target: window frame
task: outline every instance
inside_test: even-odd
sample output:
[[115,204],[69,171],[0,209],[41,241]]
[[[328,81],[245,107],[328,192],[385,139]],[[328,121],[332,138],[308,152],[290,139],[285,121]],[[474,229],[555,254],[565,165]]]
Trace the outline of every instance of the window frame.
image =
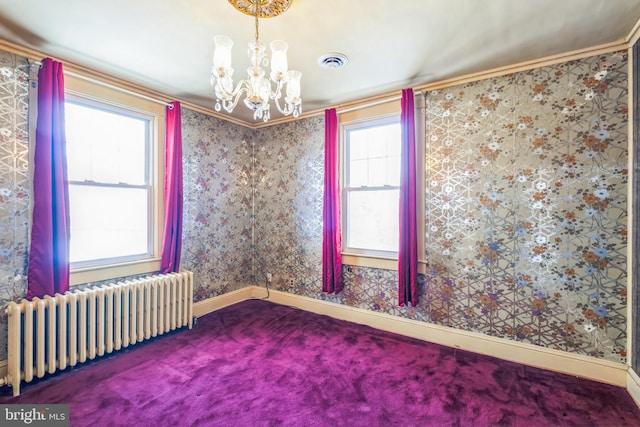
[[[385,120],[400,120],[401,107],[400,98],[394,98],[374,103],[368,106],[355,106],[339,114],[340,131],[341,203],[342,201],[341,217],[342,235],[346,235],[346,198],[345,185],[346,164],[345,153],[345,129],[356,126],[365,127],[367,123],[381,122]],[[426,270],[425,243],[425,207],[424,192],[426,183],[424,170],[425,136],[425,123],[419,114],[424,114],[424,98],[420,92],[415,92],[416,126],[416,149],[417,161],[416,170],[418,179],[417,186],[417,200],[418,238],[419,272],[425,274]],[[397,252],[388,252],[368,250],[357,250],[346,247],[346,239],[343,239],[342,256],[343,265],[348,265],[393,270],[398,270],[398,257]]]
[[[71,261],[70,269],[97,268],[107,265],[119,264],[147,259],[153,256],[153,234],[154,220],[153,215],[154,209],[153,184],[151,180],[151,174],[153,170],[152,159],[152,146],[151,130],[153,126],[154,116],[118,106],[112,105],[96,100],[69,94],[65,98],[65,104],[73,104],[77,106],[134,119],[142,121],[145,127],[144,136],[144,184],[115,183],[91,180],[78,181],[68,178],[69,191],[71,191],[71,186],[86,187],[128,189],[141,189],[146,191],[146,207],[147,211],[146,220],[146,248],[144,252],[137,254],[81,261]],[[66,121],[69,115],[64,115]]]
[[342,217],[343,243],[343,252],[354,255],[386,259],[397,259],[398,251],[388,251],[372,249],[360,248],[348,246],[347,238],[350,226],[349,221],[351,218],[348,214],[348,202],[350,193],[366,192],[371,191],[400,191],[400,185],[364,186],[352,187],[347,185],[350,172],[351,160],[349,157],[348,148],[350,142],[348,135],[351,131],[358,130],[362,130],[396,124],[400,125],[400,118],[398,114],[389,114],[355,122],[345,123],[342,127],[342,140],[341,144],[342,166],[342,188],[341,201],[344,208]]
[[164,221],[164,161],[165,131],[166,115],[164,105],[149,100],[127,90],[121,90],[109,84],[103,84],[75,75],[65,74],[65,101],[97,107],[106,111],[148,119],[147,168],[148,184],[150,188],[148,192],[149,241],[147,247],[148,253],[143,255],[113,258],[107,263],[98,263],[91,261],[75,262],[70,265],[70,286],[134,275],[155,272],[160,269],[161,246]]

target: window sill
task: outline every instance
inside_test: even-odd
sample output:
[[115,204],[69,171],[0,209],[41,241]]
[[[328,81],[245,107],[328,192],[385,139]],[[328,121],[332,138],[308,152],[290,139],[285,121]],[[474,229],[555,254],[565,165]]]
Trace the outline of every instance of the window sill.
[[346,253],[342,253],[342,260],[343,264],[357,266],[375,268],[390,270],[397,270],[397,258],[391,258],[376,256]]
[[160,268],[160,259],[148,259],[134,262],[102,266],[82,268],[72,269],[70,275],[70,286],[74,286],[88,283],[101,281],[135,275],[157,272]]
[[[347,253],[342,252],[342,264],[347,265],[364,267],[398,271],[398,263],[397,258],[384,257],[378,256]],[[426,261],[422,260],[418,260],[418,274],[426,274]]]

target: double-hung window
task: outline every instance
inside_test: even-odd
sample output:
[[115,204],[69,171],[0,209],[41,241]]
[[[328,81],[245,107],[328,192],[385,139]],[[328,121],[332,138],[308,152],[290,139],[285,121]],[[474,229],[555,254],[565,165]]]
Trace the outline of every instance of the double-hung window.
[[71,284],[75,284],[155,271],[159,268],[159,234],[161,219],[161,188],[159,161],[159,127],[164,132],[163,110],[156,105],[116,91],[71,79],[71,84],[67,85],[65,116],[70,214],[70,244]]
[[386,258],[397,258],[399,225],[398,212],[399,198],[401,131],[398,115],[393,115],[343,124],[343,251],[348,254]]
[[[401,103],[395,99],[368,107],[356,108],[340,114],[341,131],[342,237],[342,260],[344,264],[394,270],[398,267],[400,174],[402,137],[402,130],[400,121]],[[424,162],[419,160],[416,165],[418,178],[417,185],[418,248],[424,247]],[[417,119],[416,124],[416,147],[418,159],[424,159],[424,121]],[[425,261],[422,254],[419,260],[424,272]],[[419,102],[423,97],[416,97]]]
[[153,251],[151,238],[152,224],[150,217],[152,198],[149,172],[150,118],[119,109],[109,108],[94,102],[78,101],[67,101],[65,107],[71,228],[70,261],[78,265],[89,263],[90,265],[118,261],[133,260],[151,256]]

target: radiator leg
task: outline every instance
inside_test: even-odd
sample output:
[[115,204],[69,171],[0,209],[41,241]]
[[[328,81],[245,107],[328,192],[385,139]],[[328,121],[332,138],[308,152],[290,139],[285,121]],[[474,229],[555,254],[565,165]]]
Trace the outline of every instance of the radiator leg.
[[20,341],[21,337],[21,323],[20,319],[21,313],[21,306],[12,301],[6,309],[9,318],[8,343],[8,383],[11,384],[14,398],[20,394],[20,385],[21,377],[20,362],[21,356],[20,351],[21,345]]

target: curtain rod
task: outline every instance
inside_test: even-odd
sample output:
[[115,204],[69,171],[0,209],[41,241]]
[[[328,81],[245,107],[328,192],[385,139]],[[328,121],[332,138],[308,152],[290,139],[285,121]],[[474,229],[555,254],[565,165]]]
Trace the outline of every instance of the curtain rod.
[[[385,98],[374,100],[342,109],[338,107],[336,109],[336,113],[339,114],[347,113],[361,109],[367,108],[390,102],[401,100],[403,98],[399,95],[390,96]],[[414,97],[418,97],[422,94],[422,90],[414,90]]]
[[337,109],[336,113],[341,114],[350,112],[378,105],[402,99],[401,96],[395,96],[393,97],[385,98],[380,100],[368,102],[369,103],[360,104],[355,106],[342,109]]
[[[135,92],[106,82],[102,81],[71,71],[65,70],[63,69],[64,74],[106,87],[115,90],[134,96],[159,104],[164,105],[170,109],[174,109],[173,105],[165,101]],[[35,66],[39,67],[43,64],[39,61],[29,61],[31,66]]]
[[131,95],[150,101],[156,103],[164,105],[170,109],[174,108],[172,104],[168,103],[165,101],[145,95],[126,89],[92,78],[74,72],[68,71],[64,71],[64,73],[70,76],[74,77],[93,83],[112,89]]

